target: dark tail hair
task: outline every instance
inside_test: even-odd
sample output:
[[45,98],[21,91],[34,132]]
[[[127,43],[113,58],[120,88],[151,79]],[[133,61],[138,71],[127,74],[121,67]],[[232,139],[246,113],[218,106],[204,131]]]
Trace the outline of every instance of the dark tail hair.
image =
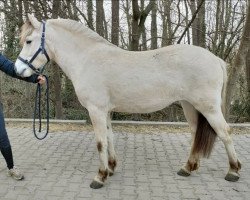
[[198,121],[197,128],[193,145],[192,153],[195,154],[197,153],[207,158],[209,157],[213,148],[216,138],[217,135],[214,130],[210,125],[205,117],[200,113],[198,115]]

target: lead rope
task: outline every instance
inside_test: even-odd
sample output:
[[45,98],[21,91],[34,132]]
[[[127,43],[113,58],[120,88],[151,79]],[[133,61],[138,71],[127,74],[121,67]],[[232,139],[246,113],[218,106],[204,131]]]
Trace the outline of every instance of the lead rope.
[[49,87],[48,78],[46,75],[42,75],[45,77],[46,81],[46,88],[45,92],[46,98],[46,131],[44,136],[40,137],[37,135],[36,126],[36,116],[38,116],[39,123],[39,127],[38,132],[41,133],[42,131],[41,106],[41,86],[38,82],[37,86],[35,100],[34,116],[33,121],[33,130],[34,134],[37,139],[42,140],[47,137],[49,130]]

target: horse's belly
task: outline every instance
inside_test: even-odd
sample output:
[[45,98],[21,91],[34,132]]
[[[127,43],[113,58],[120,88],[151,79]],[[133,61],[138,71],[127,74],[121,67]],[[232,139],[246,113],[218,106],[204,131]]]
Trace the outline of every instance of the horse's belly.
[[176,100],[172,99],[167,98],[161,99],[153,98],[153,99],[146,100],[148,99],[140,100],[128,100],[125,102],[120,102],[115,104],[113,110],[117,112],[136,113],[148,113],[157,111],[162,109],[166,107],[175,101]]

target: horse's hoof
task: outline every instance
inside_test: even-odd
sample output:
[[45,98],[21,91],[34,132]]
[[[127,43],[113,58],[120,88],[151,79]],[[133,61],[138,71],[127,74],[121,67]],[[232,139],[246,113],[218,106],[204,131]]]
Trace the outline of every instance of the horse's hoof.
[[225,178],[225,180],[232,182],[235,182],[239,180],[239,175],[228,173]]
[[94,180],[93,182],[92,180],[92,184],[91,182],[90,186],[93,190],[94,189],[99,189],[103,187],[103,184]]
[[191,173],[181,168],[177,173],[179,176],[187,177],[190,176]]

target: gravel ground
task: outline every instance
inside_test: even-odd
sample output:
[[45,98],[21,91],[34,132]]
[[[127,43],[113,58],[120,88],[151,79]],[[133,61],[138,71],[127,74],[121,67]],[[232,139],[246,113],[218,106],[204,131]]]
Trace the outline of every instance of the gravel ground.
[[[189,127],[188,126],[166,125],[146,125],[124,124],[113,124],[113,131],[116,132],[137,133],[145,133],[149,134],[154,133],[189,133],[190,131]],[[92,125],[90,124],[85,124],[63,123],[51,123],[50,126],[50,133],[56,132],[61,131],[59,132],[68,131],[93,131]],[[20,128],[31,128],[32,130],[32,122],[27,122],[23,123],[19,122],[7,122],[6,125],[7,127]],[[234,134],[250,134],[250,127],[231,127],[233,135]]]

